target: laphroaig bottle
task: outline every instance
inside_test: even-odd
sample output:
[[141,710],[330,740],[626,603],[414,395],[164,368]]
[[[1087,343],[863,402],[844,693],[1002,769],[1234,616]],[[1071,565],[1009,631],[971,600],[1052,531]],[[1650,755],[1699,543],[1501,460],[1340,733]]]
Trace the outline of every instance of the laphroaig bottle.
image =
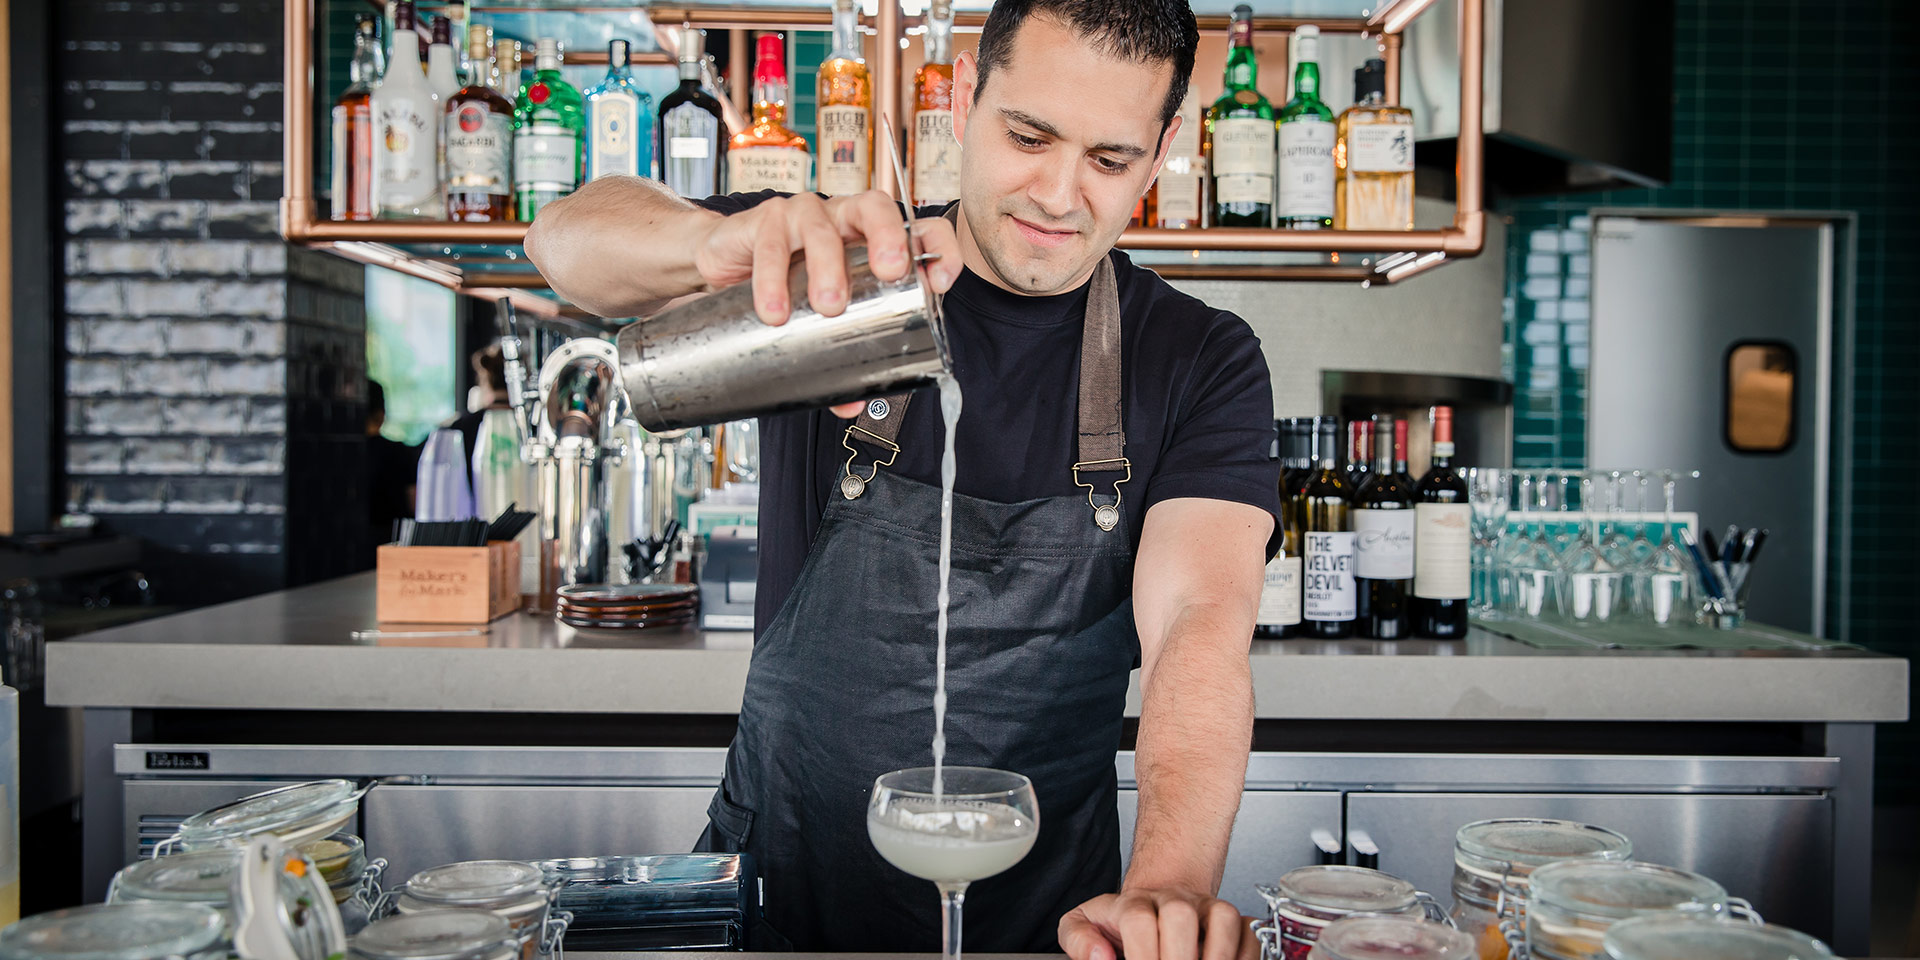
[[389,219],[435,219],[443,210],[438,170],[441,102],[430,88],[420,66],[419,36],[415,28],[415,8],[411,0],[399,0],[395,7],[393,46],[384,78],[370,97],[376,136],[373,153],[373,201],[379,217]]
[[1303,636],[1318,638],[1342,638],[1352,636],[1357,610],[1355,579],[1355,537],[1349,517],[1351,492],[1339,463],[1337,418],[1327,417],[1318,422],[1317,467],[1295,498],[1296,517],[1300,524],[1303,544]]
[[1292,505],[1283,501],[1279,519],[1282,549],[1266,564],[1256,621],[1255,636],[1264,639],[1283,639],[1298,636],[1301,619],[1302,587],[1302,566],[1300,530],[1294,520]]
[[818,179],[820,192],[833,197],[866,191],[871,185],[873,145],[873,86],[868,69],[861,56],[861,38],[858,25],[859,13],[855,0],[833,0],[833,47],[828,60],[822,63],[817,74],[817,123],[819,146]]
[[1206,168],[1206,159],[1202,156],[1201,141],[1204,126],[1194,91],[1190,86],[1177,113],[1181,126],[1172,139],[1166,160],[1150,195],[1147,225],[1163,229],[1188,229],[1201,227],[1202,222],[1202,181]]
[[1203,146],[1211,180],[1212,225],[1223,227],[1272,227],[1275,172],[1275,123],[1271,103],[1257,91],[1257,63],[1252,44],[1252,8],[1245,3],[1234,8],[1230,37],[1230,50],[1224,76],[1225,92],[1209,109]]
[[1336,128],[1332,111],[1319,99],[1319,70],[1317,62],[1318,27],[1304,24],[1295,31],[1294,96],[1278,111],[1279,175],[1277,226],[1293,229],[1324,229],[1333,227],[1334,205],[1334,173],[1333,152],[1336,140]]
[[377,134],[372,111],[372,92],[380,77],[383,58],[377,35],[377,19],[371,15],[360,17],[356,25],[354,54],[349,66],[350,85],[337,100],[332,112],[332,188],[331,193],[332,219],[364,221],[374,219],[373,186],[373,159]]
[[1412,606],[1415,632],[1418,636],[1443,639],[1464,638],[1468,627],[1467,613],[1471,589],[1471,510],[1466,483],[1453,469],[1454,443],[1452,408],[1437,405],[1431,409],[1433,445],[1432,466],[1414,487],[1416,548]]
[[628,41],[616,39],[609,44],[609,68],[605,81],[585,93],[588,133],[586,181],[613,175],[652,176],[654,112],[652,96],[639,86],[630,69],[630,47]]
[[556,38],[544,37],[537,40],[535,74],[515,102],[514,197],[517,220],[532,221],[543,206],[574,191],[580,182],[582,164],[581,147],[585,125],[583,104],[579,91],[561,77],[561,61]]
[[459,222],[495,222],[511,220],[513,132],[513,104],[488,84],[493,52],[491,28],[475,23],[466,38],[472,80],[449,99],[443,121],[444,128],[447,218]]
[[915,205],[943,204],[958,199],[961,147],[953,131],[952,95],[953,71],[952,38],[953,18],[950,0],[934,0],[929,9],[925,39],[926,63],[917,72],[915,78],[915,113],[910,151],[913,182],[911,195]]
[[1355,535],[1357,606],[1357,629],[1361,636],[1374,639],[1401,639],[1410,635],[1408,593],[1414,573],[1415,529],[1414,498],[1409,486],[1393,469],[1396,433],[1390,420],[1374,424],[1375,452],[1373,470],[1354,496],[1352,522]]
[[1335,153],[1335,228],[1358,230],[1409,230],[1413,229],[1414,134],[1412,110],[1387,104],[1385,97],[1385,63],[1373,58],[1355,72],[1356,102],[1339,115]]
[[806,139],[784,125],[788,89],[782,37],[768,32],[759,36],[754,76],[753,125],[731,137],[727,153],[729,192],[741,193],[769,190],[792,194],[807,191],[811,160]]
[[678,55],[679,87],[662,99],[656,146],[662,182],[681,196],[698,199],[722,193],[727,145],[720,103],[700,87],[700,69],[703,39],[701,32],[690,26],[682,26]]

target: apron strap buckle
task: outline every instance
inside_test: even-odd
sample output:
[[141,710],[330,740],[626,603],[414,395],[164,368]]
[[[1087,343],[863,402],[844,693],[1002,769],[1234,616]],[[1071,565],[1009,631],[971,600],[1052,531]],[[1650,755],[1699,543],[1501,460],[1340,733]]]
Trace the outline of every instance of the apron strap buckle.
[[[1131,479],[1131,464],[1127,458],[1116,458],[1077,462],[1072,467],[1074,483],[1088,490],[1088,502],[1093,511],[1095,524],[1103,531],[1111,531],[1118,525],[1120,518],[1119,508],[1122,498],[1120,486]],[[1113,482],[1114,502],[1110,504],[1099,504],[1095,498],[1095,486],[1090,482],[1082,481],[1080,476],[1083,469],[1089,472],[1123,472],[1123,476]]]
[[[849,500],[856,499],[864,493],[866,487],[877,475],[881,468],[891,466],[902,449],[890,440],[862,427],[857,423],[848,427],[843,437],[842,446],[850,452],[840,486],[842,495]],[[885,449],[888,453],[883,461],[876,456],[866,477],[861,477],[855,469],[854,462],[861,457],[861,451],[852,444],[857,431],[859,440]]]

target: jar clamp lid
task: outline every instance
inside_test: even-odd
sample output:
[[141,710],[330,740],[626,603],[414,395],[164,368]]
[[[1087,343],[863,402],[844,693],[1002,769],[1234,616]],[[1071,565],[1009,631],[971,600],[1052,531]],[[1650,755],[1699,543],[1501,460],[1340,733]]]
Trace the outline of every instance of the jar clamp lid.
[[254,836],[271,833],[293,844],[330,835],[352,818],[365,791],[347,780],[333,779],[289,785],[260,793],[196,814],[182,822],[177,836],[186,849],[238,844]]
[[1532,874],[1530,906],[1536,910],[1548,909],[1600,920],[1618,920],[1647,911],[1670,910],[1691,905],[1716,912],[1728,908],[1728,891],[1708,877],[1671,867],[1637,861],[1572,860],[1544,865]]
[[1632,842],[1622,834],[1604,828],[1567,820],[1507,818],[1480,821],[1463,825],[1456,833],[1456,864],[1463,869],[1496,881],[1513,880],[1522,883],[1535,869],[1550,863],[1575,859],[1622,861],[1632,858]]
[[161,856],[127,866],[115,876],[109,891],[109,902],[141,901],[196,902],[222,908],[231,902],[233,877],[239,872],[241,851],[233,848],[216,848]]
[[196,956],[218,948],[224,926],[220,913],[207,905],[192,903],[135,903],[95,904],[45,913],[24,919],[0,931],[0,960],[155,960]]
[[1329,960],[1465,960],[1478,956],[1473,937],[1447,925],[1407,916],[1352,916],[1330,923],[1321,934],[1311,957]]
[[533,898],[546,899],[550,890],[549,882],[541,869],[527,862],[503,860],[484,860],[463,862],[430,868],[414,874],[404,885],[404,895],[427,905],[489,908],[510,907]]
[[1356,866],[1324,865],[1297,868],[1285,874],[1273,885],[1261,885],[1258,889],[1272,911],[1281,912],[1291,905],[1308,907],[1323,912],[1337,914],[1360,912],[1404,913],[1417,905],[1419,895],[1412,883],[1375,870]]
[[480,960],[498,955],[517,955],[518,944],[505,920],[492,913],[468,909],[437,909],[393,915],[369,924],[353,941],[352,948],[357,955],[368,960]]
[[1608,960],[1831,960],[1835,956],[1827,945],[1805,934],[1780,926],[1751,923],[1737,919],[1690,912],[1643,916],[1621,921],[1607,931],[1603,945]]

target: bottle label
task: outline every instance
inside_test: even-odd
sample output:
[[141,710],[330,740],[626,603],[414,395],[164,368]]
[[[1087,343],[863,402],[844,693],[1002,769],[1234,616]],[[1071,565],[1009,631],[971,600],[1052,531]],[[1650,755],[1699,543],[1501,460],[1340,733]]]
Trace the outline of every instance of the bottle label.
[[1266,566],[1256,623],[1262,626],[1286,626],[1301,623],[1301,557],[1275,556]]
[[589,125],[591,144],[588,156],[587,180],[614,175],[644,175],[640,161],[640,138],[649,132],[640,129],[638,99],[630,94],[609,92],[599,95],[589,103]]
[[1163,167],[1156,188],[1155,214],[1156,226],[1167,227],[1195,227],[1200,223],[1201,169],[1204,161],[1199,157],[1172,156]]
[[1334,211],[1334,176],[1333,151],[1335,140],[1335,124],[1315,117],[1294,120],[1279,125],[1280,163],[1278,217],[1283,218],[1332,218]]
[[870,112],[864,107],[838,105],[820,107],[817,116],[820,150],[819,190],[830,197],[862,192],[869,188],[871,181],[868,128]]
[[1435,599],[1467,599],[1471,593],[1471,505],[1457,503],[1422,503],[1415,505],[1416,550],[1413,592],[1416,597]]
[[961,145],[953,133],[952,111],[927,109],[916,112],[913,149],[913,196],[916,204],[924,205],[944,203],[958,199]]
[[1196,94],[1190,86],[1176,114],[1181,120],[1181,126],[1174,134],[1169,147],[1169,158],[1188,157],[1198,157],[1201,152],[1201,135],[1203,126],[1201,121]]
[[1356,576],[1364,579],[1387,580],[1405,580],[1413,577],[1415,572],[1415,516],[1411,510],[1354,509],[1352,513],[1355,530]]
[[380,137],[374,148],[376,205],[381,211],[404,212],[422,208],[436,215],[440,213],[435,198],[438,188],[438,140],[435,126],[429,120],[428,102],[420,103],[401,97],[382,99],[376,97],[375,128]]
[[1355,534],[1351,532],[1305,532],[1303,597],[1305,619],[1319,621],[1343,621],[1356,619],[1357,614],[1357,593],[1354,578]]
[[503,196],[510,194],[511,183],[509,167],[512,153],[511,117],[494,112],[481,104],[461,104],[457,110],[447,116],[445,124],[447,183],[449,189]]
[[1215,200],[1219,203],[1273,203],[1275,130],[1272,121],[1255,118],[1228,118],[1215,122],[1213,134],[1213,173],[1215,177]]
[[682,196],[699,199],[721,192],[715,155],[718,151],[719,118],[696,103],[683,103],[666,111],[663,121],[666,155],[661,160],[663,182]]
[[806,151],[789,147],[747,147],[728,150],[729,191],[741,193],[770,190],[786,193],[800,193],[806,190],[811,157]]
[[535,122],[518,131],[514,137],[513,160],[513,182],[517,190],[557,191],[563,194],[571,192],[577,185],[580,142],[575,132],[559,125]]
[[331,206],[333,219],[347,219],[349,210],[348,183],[348,126],[347,119],[348,109],[344,106],[334,106],[331,116]]
[[1384,123],[1358,124],[1350,126],[1348,136],[1348,169],[1353,172],[1411,172],[1414,168],[1414,139],[1413,126],[1409,121]]

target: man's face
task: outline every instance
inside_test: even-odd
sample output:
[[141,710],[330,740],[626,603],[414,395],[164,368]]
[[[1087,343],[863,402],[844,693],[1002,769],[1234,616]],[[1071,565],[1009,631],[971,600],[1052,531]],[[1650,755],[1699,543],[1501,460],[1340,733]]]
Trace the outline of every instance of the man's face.
[[971,52],[961,54],[955,70],[955,125],[963,145],[961,196],[965,225],[961,240],[969,265],[1000,286],[1029,296],[1061,293],[1081,285],[1117,240],[1158,169],[1179,119],[1162,135],[1159,113],[1172,81],[1172,65],[1128,62],[1108,58],[1068,27],[1044,16],[1033,16],[1018,28],[1007,62],[994,67],[984,94],[976,98],[977,64]]

